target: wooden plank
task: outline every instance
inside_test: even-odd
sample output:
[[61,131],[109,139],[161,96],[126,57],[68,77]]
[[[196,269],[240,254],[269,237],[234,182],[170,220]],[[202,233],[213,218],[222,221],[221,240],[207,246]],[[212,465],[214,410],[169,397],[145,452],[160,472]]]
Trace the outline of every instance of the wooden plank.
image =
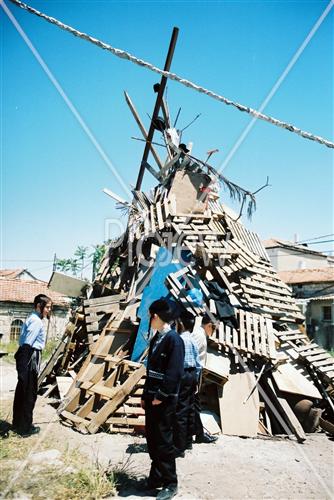
[[303,346],[297,347],[296,346],[295,350],[300,353],[307,350],[311,350],[317,348],[319,348],[319,345],[314,343],[309,343]]
[[111,399],[118,391],[118,387],[110,387],[112,388],[107,387],[102,384],[94,384],[88,391],[89,394],[96,394],[100,395],[104,399]]
[[116,424],[121,425],[119,424],[128,425],[134,425],[141,426],[145,425],[145,418],[144,416],[134,417],[129,417],[125,416],[123,417],[110,417],[106,422],[106,424]]
[[64,399],[69,390],[72,383],[73,382],[71,377],[63,376],[57,376],[56,379],[58,387],[58,390],[60,395],[60,399]]
[[257,277],[253,276],[252,278],[248,276],[249,277],[240,277],[240,282],[248,287],[271,292],[275,294],[282,295],[285,297],[292,297],[292,293],[291,290],[287,290],[286,288],[274,283],[274,284],[269,285],[260,281]]
[[[126,404],[124,404],[122,406],[115,411],[114,415],[126,414],[127,415],[145,415],[145,410],[139,406],[130,406]],[[127,399],[126,403],[129,401]]]
[[162,215],[161,204],[159,200],[156,204],[156,211],[157,215],[158,229],[160,230],[164,228],[164,223]]
[[334,368],[330,365],[328,366],[322,366],[317,368],[320,372],[324,374],[331,371]]
[[[240,349],[244,351],[246,350],[245,330],[245,312],[241,309],[240,308],[239,315],[239,321],[240,341]],[[248,340],[248,324],[246,327],[247,337],[247,342]]]
[[323,367],[329,365],[333,365],[334,367],[334,361],[333,357],[330,357],[330,359],[328,359],[320,361],[313,362],[312,365],[315,367]]
[[225,333],[224,324],[225,323],[221,322],[219,324],[219,342],[223,344],[225,343]]
[[227,325],[225,327],[226,341],[226,345],[230,346],[231,344],[231,326]]
[[257,434],[259,415],[259,398],[258,389],[256,388],[250,397],[246,400],[254,386],[256,381],[253,371],[244,373],[230,374],[229,379],[224,386],[222,397],[219,398],[219,404],[222,430],[223,434],[240,436],[255,437]]
[[258,318],[254,313],[253,316],[253,329],[254,345],[254,349],[255,353],[259,355],[261,354],[259,340],[260,336],[259,327],[259,322]]
[[324,359],[329,359],[331,358],[334,363],[334,360],[332,356],[327,352],[325,352],[320,354],[314,355],[314,353],[311,354],[313,355],[307,355],[305,359],[311,363],[312,363],[315,361],[326,360]]
[[267,337],[269,353],[269,358],[274,359],[277,357],[276,353],[274,336],[273,331],[272,320],[268,318],[265,318],[265,322],[267,330]]
[[233,345],[235,348],[239,348],[238,337],[238,332],[234,327],[232,330],[233,344]]
[[106,402],[102,408],[98,411],[95,417],[91,422],[88,427],[88,431],[91,433],[95,433],[98,429],[105,421],[117,408],[125,399],[129,394],[133,388],[139,381],[142,378],[146,371],[146,367],[142,364],[141,367],[135,370],[119,388],[117,393],[112,400]]
[[121,294],[117,294],[115,295],[111,295],[103,297],[99,297],[97,298],[84,300],[84,306],[86,307],[102,305],[108,304],[117,303],[121,300],[122,296]]
[[283,335],[279,337],[280,341],[288,341],[297,340],[308,339],[308,337],[306,335],[302,334],[298,334],[294,335]]
[[253,319],[253,315],[252,315],[248,312],[245,313],[246,321],[247,343],[247,351],[252,353],[254,352],[253,343],[252,327]]
[[87,400],[77,412],[76,415],[79,417],[85,418],[91,412],[92,412],[95,400],[94,394],[87,399]]
[[269,352],[267,352],[267,334],[265,326],[265,321],[263,316],[259,316],[260,335],[261,337],[261,351],[262,355],[267,356],[268,356]]
[[315,356],[317,355],[328,354],[328,351],[325,350],[321,348],[317,349],[318,348],[315,348],[311,350],[307,350],[299,353],[299,357],[304,358]]
[[310,398],[317,398],[321,399],[322,397],[312,380],[308,380],[305,375],[306,375],[305,370],[300,370],[298,363],[294,361],[291,361],[279,366],[272,374],[279,390],[285,392],[291,393]]
[[88,422],[85,419],[74,414],[69,412],[65,410],[61,412],[61,417],[62,417],[76,424],[84,424]]
[[302,427],[294,413],[286,400],[282,397],[277,395],[274,389],[272,381],[269,379],[267,379],[268,385],[267,383],[267,388],[269,388],[272,393],[270,397],[271,401],[273,401],[275,397],[277,402],[279,406],[279,410],[288,426],[292,431],[295,435],[299,443],[305,441],[306,436]]

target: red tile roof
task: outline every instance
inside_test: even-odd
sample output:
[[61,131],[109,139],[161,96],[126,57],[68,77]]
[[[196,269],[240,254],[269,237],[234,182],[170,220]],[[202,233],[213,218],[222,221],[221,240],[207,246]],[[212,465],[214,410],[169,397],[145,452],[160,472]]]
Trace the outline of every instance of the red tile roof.
[[316,283],[327,282],[334,282],[334,267],[323,267],[325,268],[309,269],[303,269],[287,271],[283,271],[277,272],[282,281],[288,284]]
[[0,278],[14,279],[18,277],[24,271],[23,267],[22,269],[0,269]]
[[0,280],[0,302],[17,302],[33,304],[34,298],[37,295],[42,293],[50,297],[54,305],[65,306],[69,307],[69,299],[65,296],[59,293],[52,291],[47,287],[47,283],[43,281],[34,280],[8,279],[2,278]]

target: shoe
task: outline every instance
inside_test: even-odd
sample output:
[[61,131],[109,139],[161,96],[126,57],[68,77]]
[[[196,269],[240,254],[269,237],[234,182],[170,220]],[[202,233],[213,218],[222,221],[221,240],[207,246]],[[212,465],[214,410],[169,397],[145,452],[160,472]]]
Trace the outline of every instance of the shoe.
[[211,443],[217,441],[218,437],[205,432],[201,435],[200,436],[196,436],[195,442],[198,443]]
[[163,486],[162,483],[154,482],[147,478],[147,479],[142,480],[138,486],[138,490],[139,490],[142,492],[147,492],[145,493],[151,492],[155,494],[157,489],[162,487]]
[[28,437],[32,435],[38,434],[40,431],[40,427],[38,426],[32,426],[28,431],[24,431],[18,432],[18,431],[16,432],[22,436],[20,437]]
[[185,452],[181,450],[179,450],[177,449],[174,456],[176,458],[184,458],[185,456]]
[[170,485],[168,486],[163,488],[158,494],[156,498],[158,500],[168,500],[174,497],[177,493],[178,489],[177,490],[177,485]]

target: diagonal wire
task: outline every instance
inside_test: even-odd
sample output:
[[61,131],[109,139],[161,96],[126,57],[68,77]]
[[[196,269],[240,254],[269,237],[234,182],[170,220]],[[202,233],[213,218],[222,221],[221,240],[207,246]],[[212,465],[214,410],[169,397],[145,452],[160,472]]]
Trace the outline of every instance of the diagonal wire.
[[47,65],[37,50],[12,13],[3,1],[0,1],[0,5],[14,26],[29,48],[52,83],[65,102],[68,107],[100,155],[107,165],[122,187],[124,191],[128,196],[130,200],[132,196],[130,189],[116,169],[91,130],[86,123],[81,115],[65,92],[64,90]]
[[[296,63],[311,40],[314,36],[325,19],[330,12],[334,5],[334,0],[331,0],[314,25],[300,46],[297,50],[284,70],[260,106],[259,110],[260,114],[266,107],[278,90]],[[259,117],[254,116],[250,122],[245,128],[241,135],[236,142],[218,170],[220,172],[225,169],[256,123]]]
[[[118,57],[129,61],[140,66],[144,67],[149,70],[164,76],[198,92],[206,95],[227,105],[234,107],[240,111],[245,112],[253,116],[257,119],[260,119],[294,133],[306,139],[315,141],[330,148],[334,148],[334,143],[324,138],[302,130],[295,126],[264,114],[252,108],[233,101],[201,86],[181,77],[176,74],[162,70],[148,62],[138,58],[123,50],[112,47],[112,46],[74,28],[63,23],[58,20],[43,13],[18,0],[9,0],[15,5],[31,13],[40,17],[66,31],[78,37],[96,45],[101,48],[110,52]],[[330,0],[329,11],[333,5],[334,0]],[[4,4],[3,0],[1,0],[0,6]]]

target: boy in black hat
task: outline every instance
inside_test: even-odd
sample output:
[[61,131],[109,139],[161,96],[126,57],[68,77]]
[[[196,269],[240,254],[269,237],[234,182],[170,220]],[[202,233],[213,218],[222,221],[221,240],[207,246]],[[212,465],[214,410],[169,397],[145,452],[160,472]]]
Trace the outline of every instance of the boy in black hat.
[[142,406],[145,410],[146,416],[146,438],[150,457],[152,461],[150,473],[146,487],[150,489],[163,488],[157,495],[157,500],[168,500],[177,494],[177,477],[176,472],[175,449],[173,439],[173,428],[180,382],[183,374],[184,360],[184,344],[178,333],[170,327],[170,323],[176,319],[177,315],[175,303],[162,298],[152,303],[149,309],[151,319],[150,328],[156,331],[150,343],[147,364],[147,375],[142,398]]

